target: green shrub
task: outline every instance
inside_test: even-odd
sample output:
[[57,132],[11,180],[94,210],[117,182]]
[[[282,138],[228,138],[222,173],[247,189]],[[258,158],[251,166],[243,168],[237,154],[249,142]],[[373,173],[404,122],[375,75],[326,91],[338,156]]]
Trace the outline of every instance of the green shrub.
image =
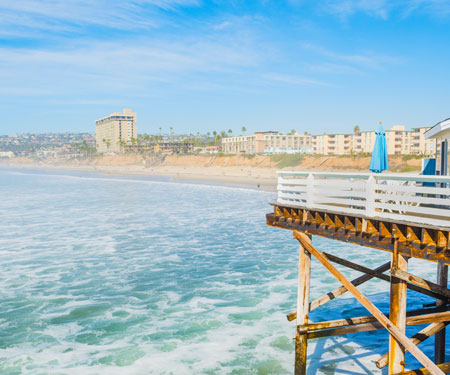
[[300,165],[303,159],[304,155],[298,154],[276,154],[270,156],[270,160],[275,163],[276,163],[277,167],[280,168],[292,167]]
[[409,154],[405,155],[402,155],[402,159],[403,161],[407,161],[413,159],[422,159],[423,157],[423,156],[415,154]]
[[406,166],[402,168],[398,171],[402,173],[415,172],[419,171],[421,169],[418,167],[410,166]]

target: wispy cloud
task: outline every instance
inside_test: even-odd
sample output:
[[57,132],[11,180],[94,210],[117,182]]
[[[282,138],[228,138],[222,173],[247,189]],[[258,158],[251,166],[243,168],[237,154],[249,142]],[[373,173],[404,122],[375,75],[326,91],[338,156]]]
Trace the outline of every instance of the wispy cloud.
[[10,1],[0,0],[0,15],[2,19],[0,26],[0,34],[7,35],[30,36],[42,31],[61,32],[78,31],[84,28],[92,26],[123,30],[132,30],[156,27],[164,22],[161,12],[175,10],[182,7],[198,6],[198,0],[128,0],[118,1],[96,0],[32,0]]
[[441,17],[450,15],[450,2],[447,0],[326,0],[321,4],[322,9],[343,19],[345,19],[359,13],[363,13],[374,17],[386,20],[390,17],[392,13],[397,12],[400,16],[405,17],[417,12],[425,13],[435,17]]
[[328,83],[308,78],[300,76],[284,74],[276,73],[270,73],[263,76],[266,80],[284,83],[292,85],[313,86],[330,86]]
[[349,64],[348,70],[352,70],[352,67],[361,67],[375,69],[381,69],[387,64],[396,64],[402,62],[402,58],[370,52],[366,53],[349,54],[339,53],[320,46],[308,43],[302,43],[301,47],[325,58],[330,61],[343,62]]
[[158,84],[175,85],[188,80],[193,74],[210,80],[210,74],[222,79],[228,75],[233,75],[258,64],[262,59],[256,50],[243,40],[239,42],[233,39],[184,38],[177,41],[146,39],[141,39],[119,45],[117,43],[96,41],[77,46],[71,45],[66,48],[48,50],[16,48],[0,49],[0,77],[4,89],[10,87],[12,93],[25,94],[31,89],[30,93],[36,94],[40,88],[45,95],[50,89],[53,94],[68,93],[68,86],[73,94],[89,90],[99,95],[112,90],[127,90],[131,94],[150,89]]

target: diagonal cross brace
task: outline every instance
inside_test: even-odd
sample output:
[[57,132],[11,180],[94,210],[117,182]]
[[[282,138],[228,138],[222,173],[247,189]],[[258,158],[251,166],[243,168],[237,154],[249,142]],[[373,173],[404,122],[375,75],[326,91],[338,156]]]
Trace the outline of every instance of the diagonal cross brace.
[[[310,303],[310,311],[311,311],[340,296],[346,293],[347,289],[343,286],[341,286],[327,293],[315,300]],[[389,275],[383,275],[383,273],[390,268],[390,261],[373,270],[371,274],[367,273],[354,279],[350,282],[355,286],[358,286],[374,278],[379,276],[376,275],[382,275],[389,279]],[[292,312],[287,315],[287,320],[291,321],[296,319],[296,312]]]

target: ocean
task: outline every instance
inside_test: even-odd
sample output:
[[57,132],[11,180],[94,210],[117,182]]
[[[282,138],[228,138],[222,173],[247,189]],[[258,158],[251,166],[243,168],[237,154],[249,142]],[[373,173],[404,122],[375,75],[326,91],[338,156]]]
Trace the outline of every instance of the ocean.
[[[286,314],[295,310],[296,296],[298,245],[290,232],[265,226],[265,214],[271,211],[270,202],[276,201],[276,193],[247,188],[176,182],[138,178],[115,177],[84,173],[0,170],[0,374],[59,374],[127,374],[204,374],[261,375],[293,373],[295,323],[286,321]],[[380,331],[365,333],[311,341],[309,347],[309,374],[361,374],[382,373],[373,362],[387,350],[387,333]],[[315,237],[312,243],[318,248],[374,268],[389,260],[389,253]],[[345,295],[311,313],[311,321],[317,321],[368,314],[351,296]],[[316,298],[340,285],[316,261],[312,263],[311,297]],[[384,311],[388,311],[387,284],[382,281],[371,281],[360,288]],[[411,260],[410,271],[435,281],[435,268],[430,263]],[[408,303],[417,307],[431,299],[409,292]],[[432,357],[432,338],[420,346]],[[406,362],[409,368],[422,367],[408,354]],[[344,275],[354,279],[359,273],[344,269]],[[408,327],[407,334],[412,335],[422,327]]]

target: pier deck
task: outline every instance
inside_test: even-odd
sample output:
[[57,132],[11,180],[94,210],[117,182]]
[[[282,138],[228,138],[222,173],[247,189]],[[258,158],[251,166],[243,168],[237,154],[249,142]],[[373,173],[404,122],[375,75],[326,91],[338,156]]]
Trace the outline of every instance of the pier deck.
[[[450,364],[445,362],[445,327],[450,321],[450,290],[448,286],[448,267],[450,260],[450,178],[435,176],[430,177],[420,176],[323,173],[280,173],[277,202],[273,204],[273,213],[267,214],[267,225],[294,231],[294,237],[300,244],[297,310],[287,315],[288,321],[296,320],[297,327],[295,365],[295,375],[306,375],[306,352],[308,339],[381,329],[386,329],[389,334],[389,349],[376,363],[379,368],[388,367],[388,374],[417,373],[443,374],[450,371]],[[349,260],[320,251],[313,246],[311,239],[315,235],[391,252],[391,261],[374,269],[355,263],[356,259]],[[324,322],[309,322],[309,312],[347,292],[351,293],[372,315]],[[342,285],[314,301],[309,300],[311,256],[315,257]],[[356,287],[374,278],[382,279],[390,283],[390,314],[383,314]],[[437,263],[437,282],[431,282],[408,272],[408,258],[417,258]],[[407,311],[407,288],[437,299],[433,305]],[[418,348],[418,344],[435,335],[435,358],[433,362]],[[347,279],[334,267],[333,262],[361,272],[363,276],[351,281]],[[406,373],[404,358],[408,350],[425,368]],[[411,338],[405,337],[405,325],[429,324]],[[389,269],[390,275],[384,274]]]

